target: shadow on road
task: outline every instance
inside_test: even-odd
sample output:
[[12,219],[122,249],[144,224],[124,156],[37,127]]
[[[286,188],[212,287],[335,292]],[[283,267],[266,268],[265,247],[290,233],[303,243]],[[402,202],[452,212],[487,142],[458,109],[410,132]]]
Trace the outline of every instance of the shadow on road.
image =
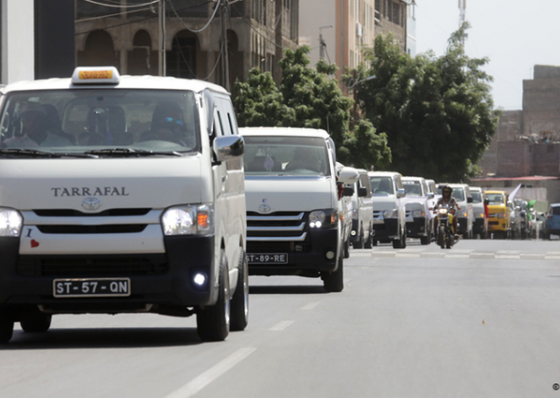
[[302,285],[260,285],[258,286],[250,286],[250,294],[264,294],[262,295],[271,294],[325,294],[327,293],[323,287],[324,286]]
[[148,328],[84,329],[58,329],[54,328],[45,333],[25,333],[20,330],[15,330],[11,342],[6,345],[0,345],[0,350],[51,349],[67,349],[130,348],[164,347],[198,345],[203,343],[198,336],[195,328]]

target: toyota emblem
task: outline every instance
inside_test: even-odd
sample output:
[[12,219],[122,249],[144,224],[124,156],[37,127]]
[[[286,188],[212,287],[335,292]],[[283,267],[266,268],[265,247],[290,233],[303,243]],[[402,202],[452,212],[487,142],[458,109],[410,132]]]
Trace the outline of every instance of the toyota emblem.
[[101,200],[95,197],[87,197],[85,198],[84,198],[81,205],[84,210],[89,211],[94,211],[99,209],[102,205],[102,204]]

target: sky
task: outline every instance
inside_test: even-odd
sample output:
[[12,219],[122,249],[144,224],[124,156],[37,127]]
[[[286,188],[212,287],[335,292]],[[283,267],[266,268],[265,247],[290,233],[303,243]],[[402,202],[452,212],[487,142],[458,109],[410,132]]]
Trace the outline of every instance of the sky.
[[[472,26],[465,46],[468,56],[477,58],[488,57],[490,61],[485,70],[494,77],[493,92],[495,107],[510,110],[522,109],[523,79],[533,79],[533,68],[535,64],[560,66],[560,0],[467,0],[466,18]],[[445,52],[449,35],[459,27],[459,15],[458,0],[417,0],[416,23],[417,53],[433,50],[438,57]]]

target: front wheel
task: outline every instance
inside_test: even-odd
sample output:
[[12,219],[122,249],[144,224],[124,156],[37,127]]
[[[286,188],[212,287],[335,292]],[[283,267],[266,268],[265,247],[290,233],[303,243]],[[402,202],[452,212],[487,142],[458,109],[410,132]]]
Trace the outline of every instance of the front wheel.
[[215,305],[200,309],[197,314],[197,332],[200,338],[204,341],[221,341],[225,340],[229,333],[230,327],[230,299],[229,278],[227,270],[227,263],[220,266],[219,283],[219,292],[218,299]]
[[438,236],[438,245],[443,249],[445,248],[446,242],[445,244],[446,237],[446,233],[444,225],[439,227]]
[[20,321],[20,325],[23,330],[27,333],[43,333],[48,331],[51,325],[52,315],[48,314],[39,313],[35,313],[35,314],[25,317]]
[[350,250],[349,252],[350,243],[349,238],[344,244],[344,258],[349,258],[350,256]]
[[324,285],[324,289],[328,292],[340,292],[344,289],[343,276],[343,260],[342,255],[339,259],[339,262],[337,270],[330,273],[325,273],[322,277]]
[[0,311],[0,344],[5,344],[9,342],[13,335],[14,323],[13,318],[9,314],[4,311]]
[[363,231],[360,231],[358,237],[358,238],[353,244],[353,248],[356,249],[363,249],[364,247],[364,240]]
[[247,258],[244,252],[242,252],[239,261],[240,264],[236,289],[231,301],[231,322],[230,331],[241,331],[245,329],[248,324],[249,312],[249,286],[248,267]]
[[371,249],[372,247],[372,236],[371,231],[368,238],[364,243],[364,248],[367,249]]
[[429,245],[431,242],[430,236],[424,236],[426,237],[422,237],[420,238],[421,244],[422,245]]

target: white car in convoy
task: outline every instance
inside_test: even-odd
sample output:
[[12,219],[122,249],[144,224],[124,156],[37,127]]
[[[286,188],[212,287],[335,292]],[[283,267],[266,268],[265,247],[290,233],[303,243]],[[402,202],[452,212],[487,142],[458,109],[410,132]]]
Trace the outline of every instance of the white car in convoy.
[[[338,208],[339,216],[341,223],[341,237],[344,250],[344,258],[350,258],[350,244],[352,228],[352,198],[354,194],[354,185],[348,185],[343,187],[343,191],[341,195],[339,194]],[[337,162],[336,167],[338,176],[344,167],[342,164]]]
[[354,190],[351,201],[352,205],[352,225],[351,240],[353,248],[358,249],[371,249],[373,238],[373,202],[370,182],[367,171],[363,169],[357,169],[360,176],[359,180],[351,186]]
[[429,245],[431,241],[433,225],[431,221],[430,200],[434,198],[434,194],[430,193],[426,179],[419,177],[403,177],[402,182],[406,192],[406,197],[402,200],[405,204],[407,229],[407,236],[410,238],[419,238],[422,245]]
[[171,78],[121,76],[114,67],[76,68],[72,78],[13,83],[2,89],[0,155],[0,243],[2,253],[0,271],[0,343],[7,343],[11,339],[14,323],[19,321],[24,332],[44,332],[49,329],[53,314],[120,313],[152,313],[183,317],[197,314],[198,336],[207,341],[225,340],[230,330],[243,330],[248,323],[248,268],[246,260],[246,217],[242,157],[245,143],[237,130],[236,120],[229,94],[221,87],[201,81]]
[[324,130],[285,128],[240,128],[246,144],[245,163],[245,182],[247,206],[247,252],[250,275],[296,275],[308,277],[322,277],[326,291],[337,292],[343,291],[343,267],[344,249],[341,236],[342,230],[339,214],[339,200],[343,189],[342,185],[357,182],[359,175],[354,168],[342,168],[337,177],[334,142]]
[[402,249],[406,248],[406,239],[407,235],[405,206],[401,199],[405,197],[405,191],[402,182],[402,178],[401,174],[394,172],[368,172],[372,191],[374,223],[374,230],[373,245],[377,245],[378,242],[383,243],[392,243],[395,249]]

